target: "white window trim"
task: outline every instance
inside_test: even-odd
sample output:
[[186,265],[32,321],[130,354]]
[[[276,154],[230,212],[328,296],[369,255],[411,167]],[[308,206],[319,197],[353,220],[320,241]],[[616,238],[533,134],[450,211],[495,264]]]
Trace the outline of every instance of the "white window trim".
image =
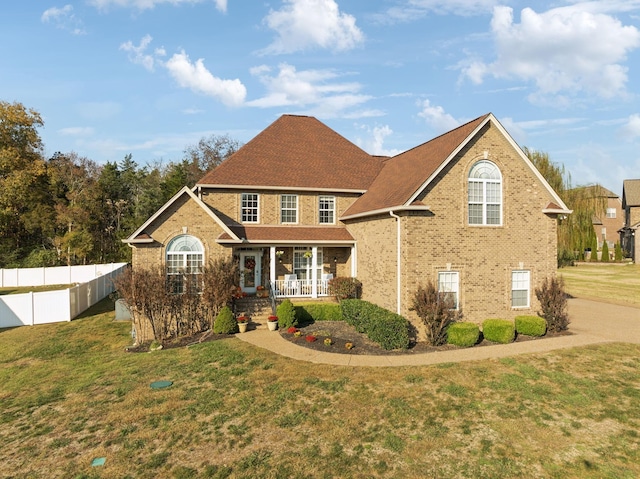
[[[201,241],[197,238],[191,235],[184,234],[175,237],[168,243],[165,253],[165,259],[166,273],[167,277],[176,276],[184,277],[186,275],[198,275],[202,274],[204,266],[204,249]],[[187,249],[172,250],[172,246],[181,241],[187,241],[185,245]],[[190,260],[197,260],[195,272],[190,270]],[[176,293],[184,293],[184,288],[183,279],[179,283],[180,290]]]
[[[531,286],[531,272],[528,270],[513,270],[511,276],[511,307],[514,309],[525,309],[530,308]],[[515,288],[516,284],[516,280],[515,276],[518,274],[526,274],[526,305],[522,305],[514,306],[514,298],[513,291],[525,291],[525,288]]]
[[[260,194],[256,193],[242,193],[240,199],[241,205],[240,217],[241,223],[252,224],[258,224],[260,221]],[[256,213],[256,221],[245,220],[244,217],[245,208],[253,210],[253,207],[245,207],[245,197],[253,194],[256,198],[256,208],[255,206]]]
[[[454,310],[459,310],[460,306],[460,276],[458,271],[438,271],[438,293],[455,293],[455,306]],[[455,278],[455,281],[441,281],[441,277],[447,276],[451,278]],[[451,290],[445,289],[445,285],[450,285],[452,286]]]
[[617,218],[617,213],[616,208],[608,207],[606,210],[606,218],[613,219]]
[[[282,224],[299,224],[299,199],[298,195],[292,194],[282,194],[280,197],[280,218]],[[290,197],[295,198],[295,208],[285,208],[283,205],[283,199],[286,197]],[[292,222],[288,221],[284,221],[283,216],[283,211],[295,211],[295,221]]]
[[[318,199],[318,224],[336,224],[336,205],[337,201],[335,196],[329,195],[321,195]],[[325,222],[321,221],[321,216],[322,218],[321,211],[331,211],[332,215],[332,222]],[[322,199],[331,199],[334,206],[330,209],[321,209]]]
[[[503,225],[503,211],[504,207],[503,194],[503,180],[501,172],[496,164],[487,160],[480,160],[471,167],[467,181],[467,222],[469,226],[478,226],[499,227]],[[492,166],[498,174],[499,178],[477,178],[470,176],[478,165],[485,163]],[[471,223],[470,219],[470,205],[482,205],[482,223]],[[487,223],[487,207],[490,205],[499,205],[499,223]],[[482,184],[482,199],[480,202],[472,201],[469,197],[471,183]],[[487,199],[487,184],[495,184],[499,185],[499,202],[489,202]]]
[[[306,276],[308,276],[305,281],[311,281],[312,277],[312,271],[314,268],[313,261],[313,257],[308,254],[312,254],[313,248],[309,247],[298,247],[294,247],[293,264],[293,271],[297,276],[299,271],[304,271]],[[317,252],[315,269],[317,270],[317,277],[320,278],[324,267],[324,256],[322,247],[318,247]],[[299,276],[298,279],[302,279]]]

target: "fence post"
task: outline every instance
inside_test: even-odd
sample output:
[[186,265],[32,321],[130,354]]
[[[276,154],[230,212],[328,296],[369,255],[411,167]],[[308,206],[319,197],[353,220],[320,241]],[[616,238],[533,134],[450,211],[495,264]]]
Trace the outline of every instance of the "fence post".
[[32,291],[28,293],[30,294],[31,313],[31,326],[35,326],[35,303],[34,292]]

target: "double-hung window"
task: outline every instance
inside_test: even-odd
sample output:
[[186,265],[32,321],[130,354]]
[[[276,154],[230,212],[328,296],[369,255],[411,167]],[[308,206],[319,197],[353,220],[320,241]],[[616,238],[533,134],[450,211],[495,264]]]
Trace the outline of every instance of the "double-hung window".
[[512,283],[511,306],[514,308],[528,308],[530,305],[530,271],[522,270],[512,271]]
[[281,223],[290,223],[294,224],[298,222],[298,195],[283,194],[281,197]]
[[256,193],[243,193],[241,196],[241,219],[243,223],[259,223],[259,195]]
[[319,196],[319,224],[335,224],[335,196]]
[[468,179],[468,221],[470,225],[502,225],[502,188],[501,175],[497,166],[493,163],[487,160],[483,160],[478,162],[471,168]]
[[[294,251],[293,266],[293,270],[299,280],[311,280],[313,268],[314,268],[312,254],[312,249],[309,247],[295,247]],[[320,279],[322,274],[323,262],[323,252],[322,248],[317,248],[317,252],[315,268],[317,269],[317,278]]]
[[606,211],[606,217],[609,218],[616,218],[616,208],[607,208]]
[[202,244],[197,238],[189,235],[181,235],[176,237],[168,244],[166,252],[167,282],[170,291],[176,293],[192,292],[201,290],[201,276],[203,267],[204,251]]
[[438,290],[444,298],[450,300],[455,310],[459,309],[459,273],[452,271],[442,271],[438,273]]

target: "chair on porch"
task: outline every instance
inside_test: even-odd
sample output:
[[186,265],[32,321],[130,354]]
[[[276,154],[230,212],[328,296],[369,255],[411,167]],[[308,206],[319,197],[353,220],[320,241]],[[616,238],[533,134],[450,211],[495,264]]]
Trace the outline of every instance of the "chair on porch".
[[288,296],[299,295],[298,288],[298,283],[296,274],[284,274],[284,294]]

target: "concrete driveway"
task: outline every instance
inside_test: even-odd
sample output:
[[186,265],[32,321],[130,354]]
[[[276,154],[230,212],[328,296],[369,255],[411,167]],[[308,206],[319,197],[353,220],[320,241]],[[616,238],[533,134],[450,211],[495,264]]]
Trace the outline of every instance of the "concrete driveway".
[[502,345],[496,345],[446,351],[392,356],[375,356],[353,355],[316,351],[294,344],[282,338],[279,334],[268,331],[266,327],[236,335],[239,339],[289,358],[313,363],[352,366],[387,367],[427,365],[443,363],[480,360],[506,357],[520,354],[541,353],[566,348],[609,342],[626,342],[640,344],[640,308],[611,304],[576,298],[568,301],[568,309],[571,323],[569,327],[571,335]]

